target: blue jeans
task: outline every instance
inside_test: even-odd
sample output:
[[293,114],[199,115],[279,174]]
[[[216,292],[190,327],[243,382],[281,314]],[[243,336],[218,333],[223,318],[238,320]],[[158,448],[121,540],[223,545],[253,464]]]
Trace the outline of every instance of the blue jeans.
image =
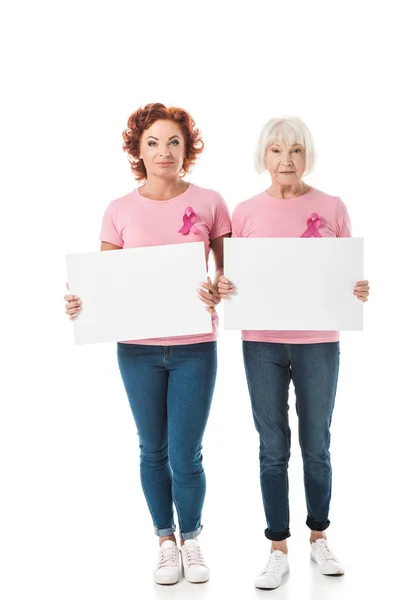
[[217,363],[217,352],[216,341],[193,344],[170,346],[161,346],[117,343],[118,363],[138,432],[140,448],[140,470],[142,487],[153,522],[155,533],[160,536],[167,536],[175,531],[173,504],[176,509],[181,537],[185,540],[196,537],[202,529],[201,518],[206,488],[206,482],[202,462],[202,440],[209,413],[215,383]]
[[306,523],[311,530],[324,531],[330,524],[328,517],[331,494],[332,473],[330,459],[330,427],[336,392],[339,366],[339,342],[307,344],[286,344],[243,341],[244,361],[255,426],[260,436],[260,480],[267,527],[265,534],[268,539],[279,541],[289,537],[288,465],[290,454],[291,434],[288,419],[288,407],[289,384],[293,380],[296,398],[296,411],[298,416],[299,436],[303,462],[305,491],[308,515]]

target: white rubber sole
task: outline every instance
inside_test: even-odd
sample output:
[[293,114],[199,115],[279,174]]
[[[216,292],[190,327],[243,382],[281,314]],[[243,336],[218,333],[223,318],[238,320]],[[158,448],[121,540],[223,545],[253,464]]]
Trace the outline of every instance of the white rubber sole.
[[182,565],[182,573],[185,580],[191,583],[205,583],[208,581],[210,576],[209,573],[201,575],[194,575],[186,574],[185,571],[184,567]]
[[[336,572],[324,572],[319,568],[320,572],[324,575],[331,576],[340,576],[344,575],[344,570]],[[317,561],[312,553],[310,555],[312,561],[314,562],[319,566]]]
[[264,585],[261,583],[258,584],[256,581],[255,586],[258,589],[267,589],[265,590],[272,589],[277,589],[282,583],[283,577],[288,574],[290,570],[288,565],[281,577],[281,579],[280,583],[276,586],[270,586]]
[[176,574],[163,574],[162,571],[158,570],[153,573],[154,580],[156,584],[163,585],[173,585],[179,582],[180,578],[180,573],[178,568]]

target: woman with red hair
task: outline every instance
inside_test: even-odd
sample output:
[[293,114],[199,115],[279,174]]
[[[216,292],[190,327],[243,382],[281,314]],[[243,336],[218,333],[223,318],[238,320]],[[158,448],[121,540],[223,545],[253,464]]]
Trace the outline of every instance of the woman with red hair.
[[[217,363],[216,344],[218,322],[215,307],[221,300],[216,287],[209,278],[198,290],[199,297],[212,316],[213,332],[209,334],[118,342],[117,349],[119,367],[139,435],[141,484],[160,544],[159,561],[154,573],[156,584],[173,584],[179,580],[179,550],[176,543],[173,505],[177,513],[181,542],[181,553],[185,578],[192,583],[208,581],[209,573],[196,538],[202,530],[201,518],[206,486],[202,460],[202,440],[209,413],[215,383]],[[189,113],[182,109],[155,103],[140,108],[129,117],[127,129],[123,133],[123,148],[127,153],[133,174],[141,186],[110,203],[104,214],[100,237],[102,250],[106,250],[204,241],[207,259],[211,249],[215,262],[215,283],[223,273],[223,237],[231,235],[229,210],[218,192],[183,181],[203,149],[201,135]],[[73,320],[82,308],[81,299],[75,296],[66,295],[66,312]],[[179,282],[174,282],[175,293],[179,294]]]

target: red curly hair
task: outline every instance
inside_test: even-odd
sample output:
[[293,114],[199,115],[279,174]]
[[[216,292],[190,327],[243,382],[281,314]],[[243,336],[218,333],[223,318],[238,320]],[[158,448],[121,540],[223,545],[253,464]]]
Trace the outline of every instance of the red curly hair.
[[127,152],[132,171],[137,181],[146,181],[147,175],[143,160],[139,159],[140,151],[140,143],[143,132],[149,128],[154,122],[161,119],[170,120],[178,124],[181,130],[185,140],[185,156],[182,169],[184,175],[191,172],[192,167],[203,150],[204,144],[199,130],[196,126],[194,120],[188,112],[181,108],[175,107],[167,107],[160,103],[152,103],[141,107],[129,116],[127,127],[123,132],[123,150]]

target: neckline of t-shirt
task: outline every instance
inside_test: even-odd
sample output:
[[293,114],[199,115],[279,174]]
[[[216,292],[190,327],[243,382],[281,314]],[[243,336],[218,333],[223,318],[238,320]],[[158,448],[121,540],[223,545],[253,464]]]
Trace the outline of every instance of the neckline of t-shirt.
[[317,189],[311,186],[309,191],[304,194],[297,196],[293,198],[278,198],[267,193],[269,192],[265,191],[263,192],[267,197],[268,198],[277,201],[291,202],[303,199],[306,199],[313,194],[316,190]]
[[135,188],[134,192],[138,198],[139,198],[144,201],[156,204],[164,205],[174,201],[182,198],[186,196],[192,188],[194,186],[193,185],[190,181],[187,189],[181,194],[172,198],[165,200],[157,200],[148,198],[144,196],[139,192],[139,188]]

